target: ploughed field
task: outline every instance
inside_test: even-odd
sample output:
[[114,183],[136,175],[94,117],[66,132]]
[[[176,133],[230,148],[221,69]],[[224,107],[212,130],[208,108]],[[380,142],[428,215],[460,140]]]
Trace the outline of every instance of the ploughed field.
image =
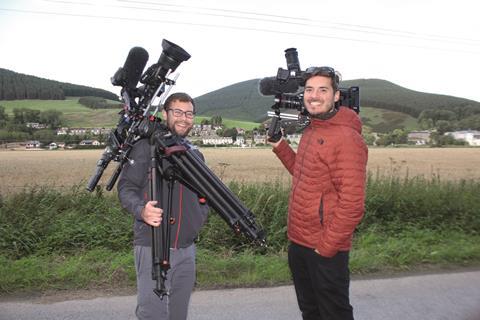
[[[58,150],[46,151],[0,151],[0,194],[17,192],[28,186],[52,186],[56,188],[69,188],[76,185],[84,187],[94,170],[97,161],[104,150]],[[387,177],[394,176],[402,178],[420,176],[430,179],[450,180],[471,179],[480,179],[480,148],[369,148],[368,170],[373,177]],[[270,149],[201,148],[211,170],[226,183],[233,180],[241,182],[269,182],[278,180],[289,184],[290,178],[288,173]],[[106,184],[117,164],[112,161],[101,179],[100,184]]]

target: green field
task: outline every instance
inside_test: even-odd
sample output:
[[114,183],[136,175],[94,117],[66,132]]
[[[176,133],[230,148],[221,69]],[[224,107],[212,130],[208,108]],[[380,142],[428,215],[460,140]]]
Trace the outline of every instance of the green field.
[[403,128],[409,130],[417,130],[418,126],[417,119],[407,114],[399,112],[392,111],[384,109],[373,108],[367,107],[362,107],[360,111],[360,115],[364,124],[372,128],[374,132],[388,132],[394,129],[399,128]]
[[[71,97],[64,100],[26,100],[0,101],[0,105],[5,107],[7,114],[12,115],[14,108],[25,108],[43,111],[55,109],[63,113],[64,122],[66,127],[114,127],[117,123],[119,119],[118,113],[121,109],[102,109],[94,110],[86,107],[78,103],[78,97]],[[228,127],[238,127],[249,130],[258,127],[259,123],[243,121],[239,121],[230,119],[223,119],[223,123]],[[200,116],[195,118],[195,123],[200,123],[204,119],[210,119],[210,117],[202,117]],[[115,103],[115,101],[110,102]]]

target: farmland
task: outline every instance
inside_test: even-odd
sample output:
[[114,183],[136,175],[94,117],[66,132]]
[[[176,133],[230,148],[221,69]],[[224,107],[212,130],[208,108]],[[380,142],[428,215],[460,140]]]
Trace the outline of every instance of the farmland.
[[[57,188],[69,188],[74,185],[85,184],[93,172],[95,165],[103,150],[73,150],[63,151],[56,150],[52,151],[0,151],[0,190],[1,194],[17,192],[26,186],[53,186]],[[477,165],[480,161],[480,148],[370,148],[369,152],[368,171],[375,177],[383,177],[394,176],[402,178],[418,176],[422,176],[428,179],[437,178],[444,180],[480,179],[480,170]],[[202,150],[212,171],[224,181],[259,182],[280,180],[285,183],[289,183],[289,175],[269,148],[262,149],[206,148]],[[105,184],[117,163],[111,163],[105,172],[100,184]]]

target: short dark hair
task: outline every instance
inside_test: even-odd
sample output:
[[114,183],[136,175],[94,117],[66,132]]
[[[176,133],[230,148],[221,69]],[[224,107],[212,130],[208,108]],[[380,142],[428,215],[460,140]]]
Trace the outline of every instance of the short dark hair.
[[303,80],[303,84],[305,85],[307,80],[315,76],[322,76],[330,78],[331,80],[332,87],[335,92],[339,90],[339,85],[341,78],[341,74],[337,71],[330,67],[322,66],[324,67],[311,67],[307,68],[304,74]]
[[182,92],[178,92],[170,95],[165,101],[163,105],[163,109],[166,110],[167,110],[174,101],[188,102],[192,103],[194,113],[195,111],[195,103],[192,97],[186,93]]

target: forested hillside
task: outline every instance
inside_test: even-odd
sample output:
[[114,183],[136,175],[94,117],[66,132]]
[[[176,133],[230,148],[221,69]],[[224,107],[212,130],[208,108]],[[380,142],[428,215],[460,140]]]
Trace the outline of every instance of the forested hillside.
[[0,100],[18,100],[29,99],[52,100],[62,100],[69,96],[73,97],[92,96],[113,100],[118,100],[118,96],[111,92],[105,90],[84,86],[50,80],[28,75],[22,74],[5,69],[0,68]]

